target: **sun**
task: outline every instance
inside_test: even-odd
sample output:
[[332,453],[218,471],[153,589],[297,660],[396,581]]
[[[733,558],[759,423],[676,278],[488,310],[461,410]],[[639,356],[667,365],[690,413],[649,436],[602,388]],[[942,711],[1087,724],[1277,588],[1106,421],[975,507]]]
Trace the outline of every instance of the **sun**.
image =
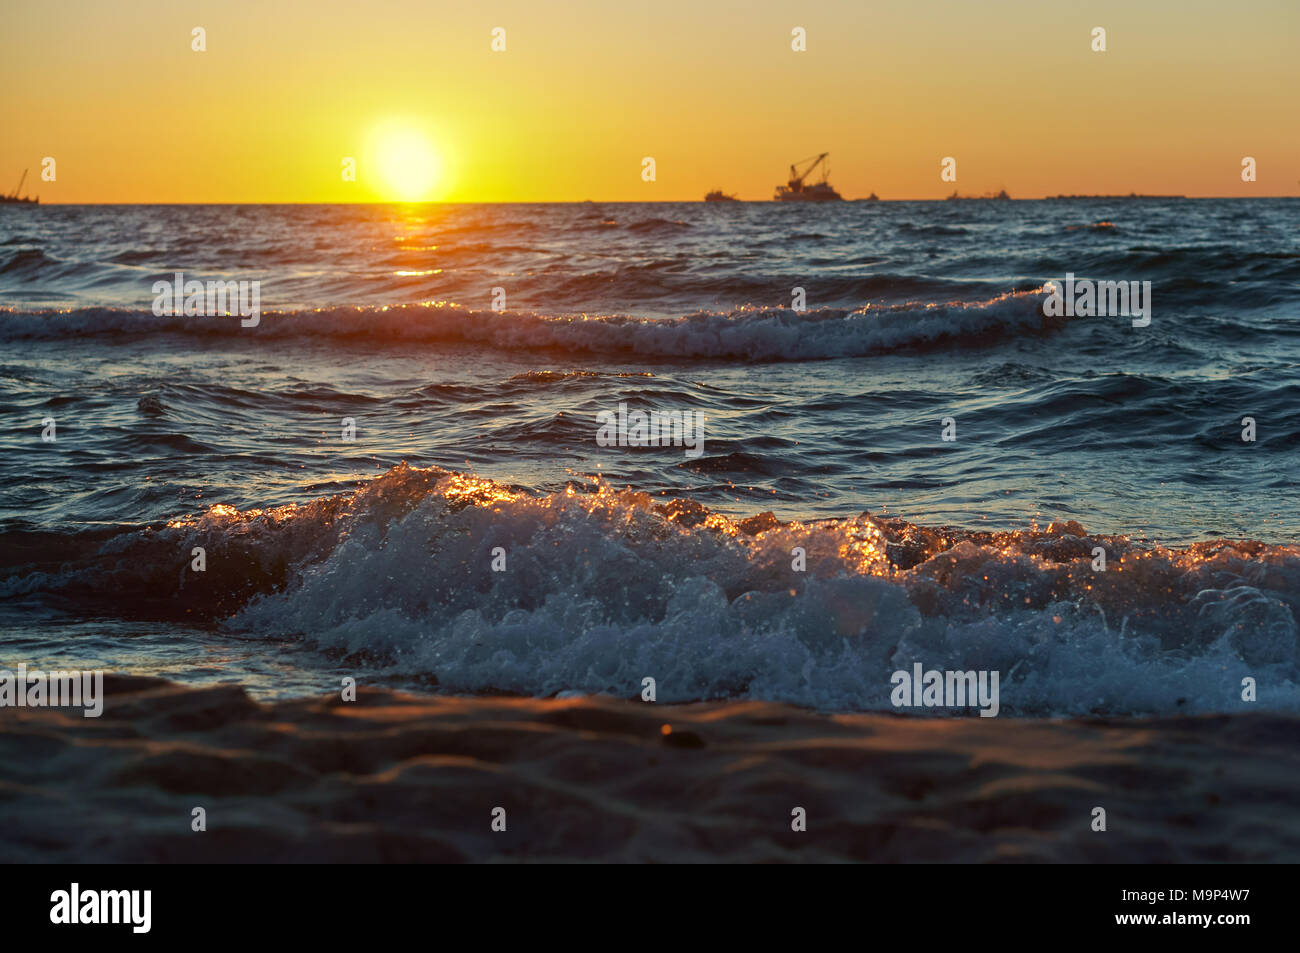
[[383,193],[391,199],[407,202],[427,200],[439,184],[442,174],[442,165],[439,155],[427,136],[419,130],[410,126],[390,125],[380,129],[375,139],[375,162]]

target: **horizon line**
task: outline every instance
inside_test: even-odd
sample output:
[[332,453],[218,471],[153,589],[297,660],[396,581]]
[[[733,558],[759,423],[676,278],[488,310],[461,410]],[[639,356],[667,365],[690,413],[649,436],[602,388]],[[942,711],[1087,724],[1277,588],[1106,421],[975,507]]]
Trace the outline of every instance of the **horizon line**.
[[[733,202],[744,204],[767,204],[787,206],[825,205],[834,206],[847,203],[926,202],[951,202],[951,197],[933,198],[877,198],[851,198],[821,202],[792,203],[769,199],[734,199],[727,202],[707,202],[703,199],[618,199],[614,200],[594,199],[439,200],[317,201],[56,201],[29,203],[0,203],[0,208],[5,205],[78,206],[185,206],[246,205],[287,206],[316,205],[398,206],[448,205],[621,204],[729,204]],[[1182,196],[1130,194],[1069,195],[1048,195],[1022,198],[1010,197],[1003,199],[980,195],[958,196],[957,201],[1002,202],[1085,200],[1093,199],[1130,200],[1134,199],[1195,201],[1300,199],[1300,194]]]

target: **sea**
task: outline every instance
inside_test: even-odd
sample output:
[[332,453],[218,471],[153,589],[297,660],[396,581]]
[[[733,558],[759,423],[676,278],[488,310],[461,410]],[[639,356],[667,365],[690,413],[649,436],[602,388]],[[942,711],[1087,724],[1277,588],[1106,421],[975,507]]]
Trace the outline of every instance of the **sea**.
[[[826,711],[893,711],[891,675],[914,668],[1000,672],[1000,718],[1300,710],[1300,200],[1094,198],[1053,200],[365,205],[0,205],[0,668],[99,668],[201,684],[236,682],[263,699],[337,693],[343,680],[435,693],[642,697],[652,683],[658,702],[761,698]],[[1049,281],[1145,286],[1146,314],[1048,314]],[[161,292],[183,281],[246,282],[258,291],[258,313],[185,313]],[[696,427],[609,439],[609,421],[641,413]]]

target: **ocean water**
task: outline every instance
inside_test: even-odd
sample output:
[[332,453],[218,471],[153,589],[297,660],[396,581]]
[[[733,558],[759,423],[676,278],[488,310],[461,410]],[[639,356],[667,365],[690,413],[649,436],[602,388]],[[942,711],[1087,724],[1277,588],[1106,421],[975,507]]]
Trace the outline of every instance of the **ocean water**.
[[[6,664],[99,666],[190,681],[239,680],[260,696],[336,691],[341,676],[427,691],[639,694],[643,677],[655,677],[659,701],[762,697],[828,710],[889,710],[890,673],[921,661],[927,668],[999,670],[1003,716],[1242,710],[1241,679],[1256,678],[1260,708],[1300,711],[1300,200],[1091,200],[1060,201],[372,206],[0,206],[0,659]],[[188,279],[260,281],[260,321],[246,328],[237,316],[155,316],[153,284],[179,271]],[[1043,284],[1067,275],[1096,280],[1151,282],[1151,319],[1045,316]],[[702,448],[600,446],[598,413],[634,409],[703,414]]]

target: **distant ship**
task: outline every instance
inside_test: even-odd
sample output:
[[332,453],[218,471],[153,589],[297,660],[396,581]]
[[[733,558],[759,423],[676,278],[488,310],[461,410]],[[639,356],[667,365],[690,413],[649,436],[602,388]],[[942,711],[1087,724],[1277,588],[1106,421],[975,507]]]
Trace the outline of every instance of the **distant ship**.
[[735,195],[726,194],[720,190],[714,190],[706,194],[704,201],[709,202],[732,201],[739,201]]
[[[817,166],[823,164],[829,154],[824,152],[810,160],[802,160],[790,166],[790,177],[787,183],[776,188],[774,201],[839,201],[843,198],[827,181],[829,173],[828,166],[823,166],[822,181],[808,185],[804,181]],[[808,163],[801,173],[796,167],[803,162]]]
[[1010,196],[1004,189],[995,194],[990,194],[982,196],[965,196],[959,195],[956,191],[951,195],[947,197],[947,201],[974,201],[997,200],[1010,200]]
[[1063,200],[1106,199],[1185,199],[1184,195],[1146,195],[1131,193],[1127,195],[1071,195],[1059,194],[1055,196],[1047,196],[1048,199]]
[[0,193],[0,204],[38,204],[40,200],[36,197],[31,197],[19,198],[20,193],[28,171],[25,169],[16,188],[13,193],[6,195]]

